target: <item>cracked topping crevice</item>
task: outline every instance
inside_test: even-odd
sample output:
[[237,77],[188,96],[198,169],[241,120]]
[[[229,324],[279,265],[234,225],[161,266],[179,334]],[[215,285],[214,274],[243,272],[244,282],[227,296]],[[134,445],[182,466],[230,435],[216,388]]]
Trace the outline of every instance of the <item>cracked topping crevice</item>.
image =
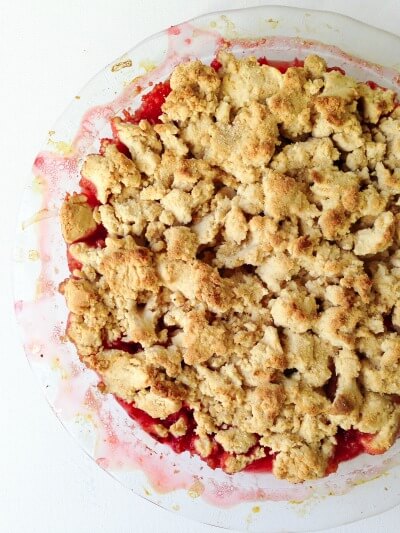
[[327,69],[324,59],[311,55],[299,66],[287,68],[285,72],[252,57],[238,59],[223,50],[212,68],[194,60],[177,66],[168,82],[154,88],[162,113],[154,111],[149,94],[140,110],[112,120],[113,139],[102,139],[100,153],[88,155],[82,166],[82,193],[67,196],[59,214],[73,274],[60,285],[70,311],[67,332],[82,361],[100,375],[102,391],[114,394],[154,437],[173,446],[178,451],[188,450],[229,473],[272,461],[273,474],[294,483],[325,476],[337,467],[340,444],[356,434],[360,452],[382,453],[394,443],[400,426],[400,207],[400,111],[392,91],[359,82],[337,70]]

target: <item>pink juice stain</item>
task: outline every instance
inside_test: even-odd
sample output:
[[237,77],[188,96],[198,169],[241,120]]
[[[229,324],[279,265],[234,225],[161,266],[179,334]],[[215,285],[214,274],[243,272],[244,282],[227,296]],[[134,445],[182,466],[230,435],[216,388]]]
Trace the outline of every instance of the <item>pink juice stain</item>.
[[167,31],[168,35],[173,36],[179,35],[181,32],[181,30],[179,26],[171,26]]

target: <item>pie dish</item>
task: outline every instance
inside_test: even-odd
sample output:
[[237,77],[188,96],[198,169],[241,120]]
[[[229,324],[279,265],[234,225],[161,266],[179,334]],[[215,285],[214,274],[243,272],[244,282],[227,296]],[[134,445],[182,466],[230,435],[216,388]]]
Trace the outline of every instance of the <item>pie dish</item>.
[[[137,427],[137,425],[131,424],[129,426],[123,411],[118,405],[110,402],[109,395],[105,398],[104,394],[95,392],[93,386],[85,391],[85,396],[76,397],[76,401],[82,405],[89,406],[97,411],[98,420],[96,423],[97,430],[99,425],[104,427],[106,431],[101,450],[103,457],[99,450],[96,450],[96,453],[89,451],[97,457],[98,462],[107,469],[116,473],[116,463],[127,465],[126,458],[131,464],[141,464],[146,471],[146,464],[150,463],[150,459],[147,456],[145,450],[150,446],[156,455],[161,452],[163,456],[163,465],[168,469],[170,464],[175,463],[176,479],[177,483],[174,486],[188,487],[186,480],[182,479],[179,466],[185,464],[188,469],[193,483],[189,486],[190,490],[188,495],[193,497],[203,494],[203,498],[207,498],[209,501],[218,499],[228,501],[230,505],[248,500],[261,500],[263,499],[281,500],[281,502],[274,503],[272,515],[274,515],[279,510],[281,512],[284,509],[288,513],[288,524],[296,523],[297,528],[300,525],[295,516],[293,517],[293,510],[290,508],[290,505],[284,502],[284,500],[301,500],[313,493],[339,492],[347,484],[362,478],[365,473],[367,478],[387,468],[389,460],[394,460],[397,447],[393,447],[390,454],[385,454],[381,460],[380,456],[370,457],[361,456],[352,462],[353,466],[346,470],[346,480],[343,476],[340,477],[340,469],[345,469],[349,463],[346,463],[339,468],[339,473],[328,477],[326,481],[324,480],[323,483],[316,482],[290,488],[286,483],[273,480],[272,476],[268,474],[257,474],[241,473],[232,475],[224,474],[218,470],[210,471],[209,469],[204,470],[201,462],[195,457],[188,460],[188,456],[186,454],[177,455],[176,453],[165,451],[165,446],[154,444],[154,438],[147,438]],[[43,176],[48,180],[50,176],[57,176],[59,180],[64,180],[62,187],[58,187],[58,182],[53,189],[46,189],[45,209],[39,212],[38,219],[40,220],[40,226],[47,229],[50,228],[53,233],[53,222],[51,216],[52,216],[52,209],[61,205],[67,191],[71,195],[67,203],[68,205],[63,209],[65,212],[64,220],[67,220],[72,211],[79,211],[88,225],[84,228],[87,233],[86,238],[90,234],[99,246],[95,253],[99,253],[99,250],[103,249],[103,244],[100,244],[100,241],[104,240],[105,234],[101,234],[103,230],[100,231],[97,225],[100,221],[106,227],[104,221],[98,217],[101,211],[100,206],[94,210],[94,216],[91,213],[91,208],[95,206],[88,207],[86,199],[81,196],[75,196],[73,193],[79,189],[77,181],[80,179],[79,172],[81,165],[85,159],[87,160],[87,154],[94,154],[99,151],[98,140],[102,138],[112,138],[112,132],[105,126],[108,125],[112,116],[121,115],[123,109],[126,109],[129,104],[132,103],[132,114],[137,107],[139,98],[132,103],[134,99],[133,90],[128,96],[128,90],[118,98],[112,104],[108,104],[101,107],[99,104],[105,101],[99,94],[91,95],[91,100],[87,100],[90,105],[95,106],[91,113],[87,113],[83,120],[81,131],[72,143],[73,150],[76,150],[78,156],[74,158],[74,154],[66,152],[57,157],[49,157],[47,154],[43,153],[38,156],[35,167],[37,170],[37,176]],[[231,38],[228,48],[231,48],[236,55],[256,55],[257,58],[266,55],[269,61],[271,57],[276,59],[277,56],[286,60],[292,59],[295,55],[303,59],[307,55],[313,52],[321,53],[321,48],[324,56],[329,65],[337,65],[348,73],[355,75],[355,79],[365,80],[372,79],[384,86],[396,88],[397,80],[391,72],[382,68],[374,69],[373,65],[364,62],[360,63],[348,56],[342,55],[338,51],[328,47],[325,49],[318,43],[313,44],[308,41],[303,41],[304,49],[302,50],[297,41],[297,47],[294,55],[293,50],[295,49],[294,43],[291,43],[291,48],[288,46],[290,39],[283,39],[280,41],[280,48],[273,44],[273,40],[242,41],[240,39]],[[61,370],[64,372],[64,362],[71,356],[70,344],[63,342],[63,332],[65,328],[65,308],[61,296],[55,296],[59,282],[66,277],[65,266],[60,274],[59,270],[51,279],[57,281],[57,283],[50,286],[49,279],[43,276],[43,267],[48,275],[49,269],[46,270],[47,266],[53,267],[53,257],[57,256],[61,258],[66,254],[63,252],[63,245],[60,233],[56,235],[57,240],[56,247],[54,243],[54,234],[51,233],[44,236],[47,238],[43,239],[43,231],[41,235],[40,250],[42,256],[45,259],[42,261],[42,272],[41,273],[40,283],[40,290],[42,291],[42,295],[53,297],[53,302],[45,301],[45,298],[39,303],[44,306],[54,302],[56,303],[56,307],[52,308],[57,314],[57,309],[61,306],[64,314],[64,325],[62,321],[56,321],[55,324],[60,330],[52,331],[52,335],[49,335],[49,339],[55,337],[58,339],[57,349],[59,354],[59,360],[62,360],[63,363]],[[186,248],[182,251],[180,244],[182,235],[178,236],[173,234],[176,230],[171,232],[169,242],[166,240],[164,253],[162,248],[150,252],[159,254],[185,254],[173,261],[180,261],[179,265],[183,266],[181,263],[190,264],[191,261],[195,261],[191,254],[195,253],[193,251],[195,244],[189,246],[189,251]],[[195,33],[192,26],[181,25],[179,28],[173,28],[163,36],[171,41],[174,39],[181,39],[181,41],[189,41],[194,38],[194,34],[196,37],[204,30],[203,37],[207,32],[204,30],[204,25],[214,27],[212,16],[198,22]],[[233,210],[237,212],[230,217],[232,221],[231,228],[224,228],[224,242],[219,243],[222,246],[231,242],[232,246],[240,247],[241,243],[247,239],[247,233],[251,232],[249,228],[249,220],[248,221],[245,214],[242,228],[238,230],[244,232],[244,226],[247,224],[247,232],[243,239],[237,236],[237,228],[234,223],[238,221],[236,216],[240,209],[242,213],[246,213],[243,206],[238,204],[234,205],[234,209],[230,208],[228,212]],[[84,383],[85,385],[92,384],[96,387],[98,383],[98,376],[91,372],[84,370],[84,365],[80,365],[74,360],[74,366],[69,367],[71,371],[70,375],[66,378],[70,387],[74,388],[78,381],[80,386]],[[36,325],[36,335],[33,335],[32,328],[30,329],[30,338],[28,338],[26,343],[27,351],[35,358],[35,356],[39,359],[34,362],[41,363],[40,359],[44,359],[43,363],[46,363],[46,358],[48,357],[49,350],[41,344],[38,340],[39,327],[42,328],[46,327],[42,324],[40,326]],[[230,290],[224,293],[222,299],[221,294],[216,298],[213,290],[206,290],[205,294],[208,299],[206,301],[211,306],[209,310],[211,313],[219,312],[218,309],[211,308],[216,305],[226,305],[225,296],[227,301],[234,298],[235,290],[241,285],[242,281],[239,276],[238,284],[235,277],[235,282],[232,284],[228,284]],[[151,84],[157,83],[167,79],[176,64],[180,62],[175,59],[175,65],[170,63],[166,67],[165,64],[152,73],[138,81],[134,80],[133,87],[142,90],[142,86],[150,80]],[[287,197],[279,193],[279,188],[276,191],[276,201],[271,203],[268,208],[279,225],[279,218],[283,214],[286,216],[285,211],[279,211],[283,209],[299,209],[295,201],[287,202]],[[293,174],[287,166],[292,158],[288,154],[279,148],[279,152],[285,155],[286,159],[282,157],[278,160],[279,153],[277,153],[276,165],[281,165],[281,168],[270,168],[269,178],[272,178],[269,186],[272,186],[272,191],[274,187],[274,178],[277,173],[283,174],[293,180]],[[217,39],[214,33],[211,32],[213,37],[207,35],[208,42],[212,41],[209,48],[207,48],[207,52],[212,52],[208,55],[204,52],[202,56],[199,56],[196,52],[191,51],[188,53],[188,58],[195,57],[202,57],[204,63],[209,64],[214,56],[214,54],[221,45],[220,33],[217,34]],[[330,512],[329,506],[323,506],[325,514],[323,520],[318,512],[319,518],[317,518],[313,512],[313,521],[311,523],[307,517],[300,521],[301,527],[310,530],[310,524],[317,528],[326,519],[327,515],[330,516],[329,526],[338,523],[335,517],[335,512]],[[240,519],[237,519],[238,513],[232,513],[232,510],[228,512],[218,511],[218,519],[213,518],[213,523],[233,526],[232,527],[241,527]],[[189,217],[189,213],[180,210],[179,198],[175,192],[175,197],[168,203],[168,209],[165,206],[164,209],[174,213],[173,214],[182,217],[181,227],[190,225],[191,220],[184,221]],[[29,330],[29,327],[33,323],[32,315],[29,315],[29,309],[26,300],[29,299],[25,296],[22,303],[18,303],[17,308],[20,320],[23,323],[25,331]],[[285,305],[278,305],[275,313],[272,311],[275,316],[272,316],[274,322],[269,325],[272,328],[290,329],[289,325],[283,321],[288,320],[287,315],[289,314],[278,307],[285,308]],[[362,161],[362,150],[354,154],[353,160],[349,159],[348,162],[344,163],[340,160],[340,165],[345,164],[348,168],[342,167],[339,171],[345,170],[357,174],[359,170],[357,166]],[[217,167],[227,176],[234,174],[236,164],[234,163],[235,151],[233,150],[228,153],[228,163],[230,162],[230,168],[222,168],[220,159],[217,163],[213,163],[212,166]],[[110,261],[106,267],[107,261],[103,262],[108,274],[100,274],[105,277],[109,275],[110,287],[113,285],[111,292],[119,290],[117,280],[118,276],[113,277],[114,261]],[[189,287],[188,290],[196,291],[196,284],[200,278],[202,282],[208,280],[210,271],[206,268],[207,274],[204,274],[204,266],[199,269],[196,267],[193,272],[193,287]],[[285,380],[295,382],[297,378],[294,376],[302,372],[296,366],[288,366],[277,370],[284,375]],[[76,231],[76,224],[69,225],[68,223],[64,224],[64,230],[67,240],[76,241],[82,239],[82,235],[68,235],[68,231],[74,231],[74,226]],[[339,305],[343,305],[346,298],[344,295],[334,294],[335,291],[329,294],[331,304],[337,303],[335,305],[329,305],[329,308]],[[294,322],[299,322],[299,315],[307,315],[306,309],[303,309],[301,306],[311,303],[306,299],[301,297],[295,303],[296,310],[300,307],[301,313],[296,313],[297,317]],[[267,304],[266,309],[270,312],[268,305],[274,306],[270,303],[273,300],[279,301],[279,298],[283,295],[279,293],[272,287],[265,287],[274,297],[269,300],[267,296],[266,301]],[[137,250],[128,250],[129,252],[135,252],[128,254],[133,261],[145,262],[142,265],[147,261],[145,256],[149,254],[140,252],[136,258]],[[121,345],[105,346],[112,358],[115,356],[115,350],[126,354],[124,350],[126,347]],[[133,476],[127,474],[117,474],[117,477],[125,480],[129,486],[138,486]],[[100,148],[104,153],[107,152],[106,157],[116,148],[116,144],[104,142]],[[199,512],[199,501],[197,499],[196,506],[192,505],[186,501],[183,503],[180,499],[180,503],[187,508],[190,507],[192,516]],[[360,231],[371,230],[371,226],[357,226],[357,220],[351,232],[344,232],[343,240],[346,233],[355,234]],[[217,269],[235,270],[232,274],[237,276],[243,265],[224,265]],[[67,411],[68,409],[65,403],[63,403],[58,394],[51,400],[58,410],[60,405],[63,404],[62,410]],[[322,296],[312,295],[315,301],[314,315],[319,309],[316,308],[323,304],[317,300],[329,297],[325,294]],[[289,139],[289,143],[286,140],[284,142],[287,143],[287,152],[290,152],[290,146],[294,146],[293,142],[309,142],[310,140],[305,139]],[[271,26],[272,22],[275,24],[274,14],[278,17],[279,8],[269,8],[268,14],[271,14],[271,21],[268,21]],[[188,366],[193,366],[193,364],[197,364],[195,358],[200,356],[195,349],[192,349],[190,357],[194,357],[193,360],[186,363]],[[169,134],[170,140],[161,139],[163,143],[173,142],[171,138],[171,131],[165,131],[161,133],[162,127],[158,136],[164,134],[164,138],[166,139]],[[280,288],[282,293],[286,290],[287,293],[296,289],[291,285],[291,280],[283,280],[290,285]],[[249,160],[252,165],[256,167],[259,162],[257,158],[257,153],[249,155]],[[130,186],[134,187],[133,183],[137,181],[139,175],[131,168],[130,178],[132,180]],[[134,451],[127,445],[131,437],[130,432],[134,434],[136,448]],[[124,339],[121,335],[109,340],[112,342],[131,342],[131,338]],[[146,275],[142,279],[147,280],[150,288],[154,281],[145,266]],[[87,434],[85,438],[81,437],[80,440],[86,440],[86,446],[88,449],[92,449],[93,443]],[[112,376],[111,381],[103,377],[104,386],[108,390],[113,387]],[[125,128],[126,121],[114,121],[115,128]],[[282,138],[281,133],[275,138],[281,143],[283,138],[288,135],[297,135],[289,132],[288,129]],[[217,193],[224,188],[230,188],[233,185],[228,183],[222,183],[222,186],[218,185]],[[254,272],[260,265],[251,265],[256,268],[250,270],[246,273],[247,276],[259,275]],[[368,186],[372,185],[368,182],[359,187],[359,194],[368,189]],[[112,252],[115,259],[117,257],[121,259],[121,249],[115,249]],[[314,15],[320,17],[318,20],[322,25],[323,17],[319,14],[307,14],[309,22]],[[246,17],[250,17],[250,13],[247,11],[242,14],[241,22],[247,20]],[[77,257],[76,250],[74,254],[70,254],[73,261],[84,259],[83,257]],[[298,371],[286,376],[282,372],[296,368]],[[342,389],[344,396],[347,401],[349,398],[350,390]],[[143,453],[140,463],[137,462],[136,452],[141,451]],[[373,143],[385,142],[378,139],[366,138],[366,140]],[[108,449],[110,452],[111,446],[113,447],[114,455],[104,453],[108,445],[110,448]],[[217,158],[220,157],[219,150],[216,149],[211,157]],[[348,287],[343,287],[350,290],[356,288],[356,284],[348,283]],[[330,223],[320,226],[322,231],[324,226],[326,231],[330,231]],[[375,313],[372,308],[365,311],[365,317],[371,313],[371,316]],[[258,213],[247,213],[252,218],[263,216]],[[333,153],[330,153],[331,164],[328,167],[332,167],[332,161],[337,161]],[[298,471],[292,479],[292,481],[300,481]],[[74,181],[68,183],[64,178],[74,176]],[[335,238],[327,234],[324,238],[327,242]],[[232,281],[230,276],[220,276],[222,280]],[[346,406],[346,401],[337,403],[339,408],[344,406],[348,410]],[[271,150],[270,142],[265,143],[262,147]],[[35,303],[36,312],[39,310],[41,314],[44,310]],[[337,222],[341,217],[333,217],[336,226],[341,224]],[[172,324],[169,326],[165,324],[166,328],[161,328],[161,330],[169,327],[173,329],[178,325]],[[167,337],[174,337],[174,331],[167,332]],[[276,255],[281,251],[278,249],[279,243],[275,243]],[[280,31],[293,32],[293,29],[288,27]],[[115,64],[130,63],[124,58],[119,62]],[[182,172],[183,178],[182,183],[187,178],[187,172]],[[303,478],[316,477],[310,476],[307,472],[303,473]],[[390,231],[386,240],[393,237],[392,228]],[[36,179],[35,187],[41,186],[40,180]],[[291,199],[298,200],[298,190]],[[166,226],[168,222],[168,216],[161,222]],[[340,342],[352,342],[352,339],[341,339]],[[351,494],[355,494],[356,491],[362,491],[361,488],[353,489]],[[188,184],[184,185],[182,189],[176,188],[183,192],[189,193],[184,188]],[[229,431],[229,427],[219,428],[220,431]],[[159,487],[165,490],[165,479]],[[47,383],[49,377],[44,375],[47,373],[43,372],[42,374]],[[107,418],[107,413],[110,413],[113,423],[111,424],[110,419]],[[111,191],[114,194],[120,195],[122,191]],[[71,247],[73,250],[79,243],[74,244],[71,242]],[[62,413],[62,418],[66,422],[68,417]],[[326,36],[326,40],[329,40],[328,37],[334,42],[332,35]],[[252,185],[251,177],[245,185]],[[363,284],[360,280],[359,290],[361,291],[366,289],[361,289]],[[350,494],[343,495],[343,499],[350,498]],[[160,129],[158,126],[149,129],[156,132],[156,129]],[[382,164],[387,168],[388,166],[387,162],[383,160]],[[222,260],[226,260],[226,254],[221,254]],[[383,391],[383,394],[392,394],[392,391]],[[162,420],[162,417],[166,413],[162,412],[160,417],[154,417]],[[89,196],[90,199],[90,191],[86,190],[86,198]],[[63,286],[63,290],[66,293],[66,288],[70,282]],[[168,501],[167,498],[162,498],[161,500],[165,506],[165,501]],[[295,10],[290,11],[297,16],[299,12]],[[284,294],[286,299],[290,299],[291,295]],[[320,331],[318,331],[318,338],[323,338]],[[354,241],[348,250],[354,249]],[[218,359],[218,354],[212,354],[212,357]],[[31,322],[25,320],[28,315],[30,316]],[[349,165],[355,165],[355,169],[351,170]],[[280,477],[290,478],[286,473]],[[374,482],[375,487],[379,486],[379,481]],[[234,514],[238,521],[232,522]],[[286,231],[285,224],[281,224],[283,227],[282,231]],[[112,70],[118,73],[123,72],[118,69]],[[321,194],[321,200],[323,199],[323,190],[318,193]],[[107,204],[107,200],[103,198],[103,205]],[[296,334],[303,335],[303,332],[295,331]],[[292,192],[288,187],[285,194]],[[177,227],[176,224],[170,224],[171,228]],[[232,32],[232,25],[229,25],[229,32]],[[154,233],[156,247],[157,233]],[[59,265],[62,264],[59,260],[56,268],[59,269]],[[120,295],[122,299],[128,296],[124,294]],[[343,413],[337,413],[333,416],[341,416]],[[371,91],[376,91],[376,88],[369,87]],[[253,526],[256,531],[260,524]],[[332,61],[330,56],[335,56],[335,61]],[[352,212],[352,208],[347,207],[349,213]],[[357,249],[362,257],[362,249]],[[360,468],[357,476],[355,468]],[[377,251],[375,253],[385,253],[385,251]],[[397,332],[391,332],[393,338]],[[226,22],[226,15],[221,19]],[[185,54],[182,54],[181,59],[185,59]],[[208,385],[211,385],[212,380],[208,380]],[[132,400],[128,395],[125,400]],[[258,229],[256,223],[253,231]],[[235,21],[235,16],[239,14],[233,14],[232,16]],[[276,136],[270,135],[269,140]],[[286,185],[294,182],[289,180]],[[245,277],[245,273],[241,272],[242,277]],[[293,309],[292,304],[289,304],[289,308]],[[382,448],[376,448],[375,450],[381,451]],[[271,153],[271,157],[274,159],[275,155]],[[207,265],[207,260],[201,262]],[[340,349],[343,349],[342,346],[335,346]],[[209,488],[214,485],[214,491]],[[265,132],[261,131],[260,135],[264,135]],[[177,329],[184,329],[183,324],[181,324],[182,327]],[[240,126],[243,126],[247,122],[245,121]],[[313,181],[318,183],[319,178]],[[321,308],[324,313],[327,309]],[[172,401],[177,401],[176,398],[172,398]],[[364,150],[364,156],[366,157],[366,150]],[[65,150],[65,142],[62,147]],[[337,208],[337,205],[333,206],[333,209]],[[207,325],[203,319],[203,325]],[[268,338],[262,339],[268,342]],[[51,361],[47,361],[47,367]],[[393,407],[393,413],[397,409]],[[309,201],[310,209],[312,202]],[[43,252],[46,251],[48,254],[47,256]],[[277,283],[280,285],[279,277]],[[243,504],[237,506],[239,509]],[[222,342],[225,337],[222,335]],[[361,144],[356,149],[361,148]],[[307,196],[303,191],[299,191]],[[322,205],[316,207],[320,209]],[[353,257],[351,263],[354,264]],[[142,306],[145,302],[140,302]],[[153,411],[153,415],[158,414]],[[343,20],[339,17],[342,24]],[[254,18],[254,12],[251,17]],[[333,74],[339,76],[339,73]],[[354,149],[348,152],[354,152]],[[281,177],[278,182],[281,183]],[[96,368],[96,371],[99,371],[99,368]],[[391,402],[392,407],[395,404]],[[71,424],[71,427],[77,423]],[[121,154],[117,147],[118,153]],[[189,232],[193,231],[188,228]],[[30,207],[32,213],[32,205]],[[380,240],[377,245],[379,247]],[[126,260],[122,259],[122,263]],[[82,301],[81,304],[86,305]],[[155,357],[159,357],[158,353]],[[162,432],[162,428],[158,428]],[[344,154],[339,154],[339,157]],[[104,191],[105,196],[107,191]],[[228,194],[228,199],[231,201]],[[30,227],[25,224],[25,227]],[[105,248],[108,248],[108,243]],[[215,250],[215,245],[212,247]],[[219,280],[217,285],[220,285]],[[262,296],[262,299],[267,295]],[[179,331],[176,336],[179,336]],[[104,370],[107,365],[104,365]],[[270,380],[273,385],[273,380]],[[314,467],[311,470],[315,471]],[[228,32],[227,28],[225,34]],[[179,113],[183,110],[177,111]],[[252,207],[250,209],[257,209]],[[80,243],[82,249],[82,242]],[[264,282],[261,280],[263,286]],[[302,317],[300,322],[304,319]],[[156,391],[158,394],[160,390]],[[200,291],[199,294],[204,292]],[[257,344],[260,342],[258,339]],[[75,429],[74,433],[77,434]],[[332,478],[330,483],[329,479]],[[386,501],[389,502],[390,498]],[[227,61],[233,61],[233,59]],[[114,150],[114,154],[117,155]],[[146,169],[143,167],[143,171]],[[84,183],[84,186],[88,185]],[[354,208],[354,211],[358,210]],[[193,325],[195,331],[195,325]],[[142,344],[145,340],[142,340]],[[65,357],[62,354],[65,353]],[[338,372],[340,378],[340,372]],[[116,425],[114,421],[117,421]],[[395,467],[391,471],[394,471]],[[352,476],[351,473],[355,474]],[[339,486],[342,484],[340,489]],[[195,507],[198,509],[194,510]],[[332,22],[331,18],[329,20]],[[390,35],[388,38],[390,40]],[[196,140],[196,135],[194,138]]]

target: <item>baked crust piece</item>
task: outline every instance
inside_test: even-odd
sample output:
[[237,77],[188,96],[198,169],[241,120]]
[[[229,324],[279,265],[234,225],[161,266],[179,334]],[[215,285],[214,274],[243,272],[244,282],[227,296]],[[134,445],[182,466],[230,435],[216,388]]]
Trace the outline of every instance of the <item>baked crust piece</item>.
[[74,194],[65,199],[60,210],[60,218],[63,236],[66,243],[70,244],[74,242],[88,237],[93,234],[97,227],[96,222],[93,217],[93,210],[87,202],[86,195]]
[[[218,57],[221,67],[218,72],[196,60],[177,65],[170,78],[171,90],[162,107],[161,123],[152,125],[144,119],[135,125],[117,117],[113,119],[113,132],[131,155],[122,154],[114,143],[106,143],[102,155],[88,155],[81,174],[96,187],[99,206],[92,208],[83,194],[67,196],[60,213],[61,226],[71,256],[83,266],[60,285],[70,311],[67,333],[83,361],[100,375],[102,388],[162,421],[188,407],[193,412],[196,453],[207,459],[217,444],[226,452],[224,469],[232,474],[270,453],[274,453],[273,474],[294,483],[324,476],[335,448],[337,430],[353,428],[370,435],[363,444],[369,453],[382,453],[393,444],[400,426],[400,357],[400,214],[400,114],[393,91],[368,86],[336,71],[328,71],[324,59],[310,55],[301,67],[289,67],[284,74],[252,57],[238,59],[224,50]],[[153,432],[161,438],[185,436],[190,429],[186,417],[178,414],[171,425],[155,424]],[[94,247],[84,240],[101,225],[108,233],[103,247]],[[120,341],[139,344],[134,355],[117,347]]]

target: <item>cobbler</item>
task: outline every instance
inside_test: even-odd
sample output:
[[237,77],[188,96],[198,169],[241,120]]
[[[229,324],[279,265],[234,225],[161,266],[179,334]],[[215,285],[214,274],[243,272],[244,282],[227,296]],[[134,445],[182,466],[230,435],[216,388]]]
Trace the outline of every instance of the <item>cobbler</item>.
[[82,165],[81,192],[66,196],[60,214],[63,235],[67,244],[71,276],[60,285],[70,311],[67,334],[85,365],[98,372],[100,390],[115,395],[123,407],[156,439],[172,446],[175,451],[197,454],[211,466],[230,473],[271,469],[275,476],[295,483],[324,476],[336,470],[339,462],[361,453],[381,454],[393,445],[400,427],[400,207],[400,112],[394,93],[371,82],[360,83],[337,68],[329,69],[322,58],[311,54],[303,62],[275,65],[262,58],[237,58],[223,50],[210,66],[194,60],[178,65],[168,81],[155,86],[136,111],[127,110],[112,120],[113,138],[101,140],[100,153],[88,155]]

